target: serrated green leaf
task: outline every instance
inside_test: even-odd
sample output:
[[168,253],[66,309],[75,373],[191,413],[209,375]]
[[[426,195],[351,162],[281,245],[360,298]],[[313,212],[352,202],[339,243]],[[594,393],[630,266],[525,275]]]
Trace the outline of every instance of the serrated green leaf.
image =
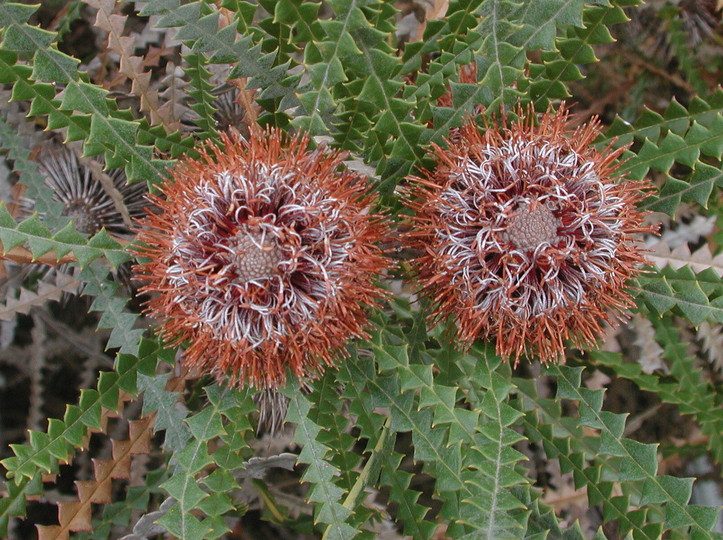
[[[206,538],[209,528],[198,520],[194,515],[183,513],[178,504],[176,504],[169,509],[158,521],[169,533],[180,538]],[[183,488],[187,487],[190,488],[190,484],[187,485],[183,484],[175,487]]]
[[[599,448],[599,452],[620,458],[620,472],[619,481],[634,484],[646,499],[654,500],[662,498],[665,502],[666,527],[685,530],[694,523],[708,532],[715,522],[708,519],[716,510],[689,504],[690,490],[685,488],[686,484],[657,475],[657,456],[656,445],[646,444],[622,438],[622,431],[619,426],[624,424],[624,415],[615,414],[601,410],[602,402],[596,399],[591,402],[590,398],[599,394],[580,387],[581,368],[574,369],[564,366],[548,367],[548,371],[557,377],[558,385],[558,396],[577,401],[589,411],[587,419],[579,419],[586,426],[601,430],[601,439],[607,439]],[[604,512],[622,514],[628,506],[627,498],[618,497],[610,500],[610,504],[604,505]],[[611,420],[615,417],[620,418],[616,423]],[[638,527],[642,522],[636,523],[633,519],[633,524]]]

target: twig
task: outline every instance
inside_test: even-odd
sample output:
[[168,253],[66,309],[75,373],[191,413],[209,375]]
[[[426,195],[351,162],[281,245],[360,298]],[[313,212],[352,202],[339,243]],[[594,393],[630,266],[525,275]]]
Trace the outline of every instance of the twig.
[[691,84],[684,80],[679,76],[671,73],[665,69],[659,67],[631,53],[623,51],[622,53],[625,58],[633,63],[642,67],[654,74],[668,81],[692,94],[696,93],[695,89]]
[[5,251],[0,242],[0,251],[1,249],[0,258],[20,264],[25,264],[36,263],[51,266],[56,266],[78,261],[72,254],[68,254],[57,260],[54,250],[35,258],[30,250],[21,246],[17,246],[7,251]]

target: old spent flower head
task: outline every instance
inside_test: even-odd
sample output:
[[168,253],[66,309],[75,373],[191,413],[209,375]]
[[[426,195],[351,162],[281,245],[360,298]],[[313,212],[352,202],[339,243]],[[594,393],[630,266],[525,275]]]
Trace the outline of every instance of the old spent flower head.
[[[59,203],[60,214],[72,220],[77,231],[92,237],[103,229],[117,237],[131,237],[133,233],[130,221],[145,214],[144,207],[148,205],[145,196],[147,189],[145,183],[128,184],[123,169],[112,169],[103,174],[103,163],[92,159],[79,160],[75,152],[67,147],[48,143],[39,153],[38,171],[48,192],[53,200]],[[22,274],[32,273],[41,276],[46,281],[60,274],[72,274],[80,270],[67,264],[52,267],[45,264],[34,264],[23,267]],[[36,200],[22,195],[17,202],[17,218],[24,219],[36,212]],[[112,272],[114,279],[130,287],[130,265],[122,264]],[[106,174],[109,181],[104,185],[98,176]],[[69,298],[69,294],[63,294],[64,301]],[[43,219],[47,217],[41,212]]]
[[374,280],[389,265],[377,243],[388,234],[382,218],[371,210],[376,198],[367,192],[364,177],[342,169],[343,154],[320,148],[312,150],[307,136],[286,137],[280,130],[253,128],[248,141],[235,134],[223,135],[224,148],[213,146],[200,159],[185,159],[173,170],[173,180],[162,185],[163,197],[151,197],[160,210],[141,221],[139,255],[148,258],[136,268],[138,277],[148,281],[142,290],[152,295],[147,310],[163,321],[164,338],[173,343],[188,342],[184,360],[192,367],[208,372],[237,386],[247,382],[264,389],[272,389],[284,383],[287,367],[297,376],[313,377],[344,352],[344,346],[351,337],[364,335],[368,309],[384,295]]
[[[217,131],[238,130],[244,137],[248,136],[248,127],[257,117],[256,104],[249,96],[250,91],[241,89],[233,84],[227,82],[211,90],[211,94],[215,97],[211,105],[215,109],[213,117]],[[185,108],[181,120],[184,128],[190,131],[196,131],[200,129],[197,122],[201,116],[191,108]]]
[[[81,164],[73,151],[66,148],[54,148],[43,153],[37,168],[44,178],[46,187],[51,190],[53,199],[62,204],[62,214],[72,219],[77,230],[90,236],[94,235],[104,228],[112,234],[123,236],[130,235],[132,231],[126,223],[111,196],[98,179],[94,177],[91,168]],[[130,218],[138,218],[144,214],[146,186],[142,183],[128,184],[123,169],[113,169],[107,173],[121,198]]]
[[615,176],[616,160],[623,150],[609,147],[601,151],[590,146],[601,130],[596,120],[572,131],[568,111],[563,104],[557,112],[549,111],[538,120],[531,110],[518,110],[519,120],[510,121],[504,116],[486,124],[483,133],[471,119],[445,149],[435,146],[436,169],[413,179],[407,204],[415,211],[414,230],[406,238],[421,254],[414,262],[425,294],[434,304],[433,323],[451,315],[457,324],[458,339],[468,344],[478,337],[496,339],[496,352],[506,359],[519,360],[522,355],[538,356],[544,363],[562,358],[566,338],[578,346],[592,345],[602,332],[602,324],[619,316],[633,304],[626,285],[644,259],[634,239],[634,234],[655,230],[643,224],[644,215],[635,206],[642,197],[640,183],[623,181]]

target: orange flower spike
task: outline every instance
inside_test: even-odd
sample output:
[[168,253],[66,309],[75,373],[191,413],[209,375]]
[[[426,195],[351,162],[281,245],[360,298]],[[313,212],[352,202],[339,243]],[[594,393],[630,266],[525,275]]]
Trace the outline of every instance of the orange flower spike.
[[590,146],[601,130],[596,121],[571,131],[568,111],[564,105],[556,112],[547,111],[535,126],[533,111],[516,110],[521,119],[509,122],[505,116],[486,125],[483,134],[472,119],[453,135],[445,149],[433,145],[437,169],[412,178],[406,204],[414,211],[414,231],[407,234],[408,243],[422,253],[414,262],[425,295],[436,305],[430,321],[435,323],[451,314],[457,323],[458,338],[468,345],[477,338],[496,339],[497,354],[516,362],[525,354],[538,356],[543,363],[561,359],[564,353],[564,339],[571,339],[576,346],[593,345],[602,332],[602,323],[620,315],[634,303],[624,285],[637,274],[644,259],[632,236],[636,233],[656,231],[656,227],[643,225],[644,214],[637,209],[645,183],[621,181],[614,175],[622,149],[597,150]]
[[343,154],[321,148],[310,150],[308,136],[286,137],[280,130],[252,128],[248,142],[235,135],[222,135],[224,148],[213,146],[198,159],[181,161],[173,172],[173,181],[162,185],[163,197],[151,196],[159,211],[142,219],[137,254],[150,260],[135,267],[136,276],[147,283],[141,290],[151,295],[145,310],[162,321],[163,338],[171,344],[189,343],[183,359],[191,368],[212,373],[219,380],[227,378],[231,385],[251,384],[268,390],[284,385],[287,368],[299,377],[314,377],[343,354],[348,339],[365,335],[367,307],[375,305],[386,294],[374,282],[390,265],[378,246],[388,233],[381,216],[371,211],[376,197],[366,192],[366,178],[342,169]]

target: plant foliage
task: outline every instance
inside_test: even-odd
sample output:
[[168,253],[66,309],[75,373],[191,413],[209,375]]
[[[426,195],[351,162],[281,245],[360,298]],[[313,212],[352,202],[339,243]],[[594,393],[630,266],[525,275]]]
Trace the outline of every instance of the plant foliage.
[[[416,539],[587,538],[719,538],[717,500],[700,503],[694,469],[669,467],[669,456],[721,466],[723,452],[720,374],[705,359],[693,330],[723,325],[723,282],[719,264],[721,236],[712,229],[673,245],[665,236],[696,213],[721,226],[723,91],[710,82],[723,65],[701,67],[682,3],[669,3],[659,14],[669,55],[633,62],[639,42],[630,35],[643,11],[638,0],[222,0],[66,2],[50,19],[42,6],[0,2],[0,158],[33,201],[36,214],[19,216],[11,196],[0,204],[0,245],[4,258],[0,319],[6,324],[25,324],[21,314],[46,313],[48,303],[80,289],[106,348],[93,354],[113,363],[102,370],[89,368],[76,398],[1,452],[4,481],[0,482],[0,536],[21,538],[35,500],[58,504],[58,522],[37,526],[40,538],[148,537],[157,534],[194,539],[227,537],[245,519],[328,539],[376,538],[384,530]],[[147,299],[117,277],[132,256],[127,242],[105,231],[83,235],[45,184],[30,140],[74,142],[106,169],[124,168],[129,182],[145,182],[154,190],[180,156],[202,154],[205,140],[221,141],[219,89],[231,86],[247,121],[301,131],[349,154],[347,162],[370,173],[370,188],[381,193],[381,211],[395,221],[400,214],[399,191],[407,176],[429,166],[429,144],[442,145],[470,115],[511,111],[518,103],[543,112],[566,98],[603,117],[599,149],[624,147],[619,181],[646,180],[647,197],[640,205],[664,223],[653,262],[635,282],[636,312],[650,320],[650,335],[625,336],[631,327],[611,332],[604,351],[567,351],[567,366],[508,365],[484,342],[460,352],[446,323],[431,331],[425,321],[426,306],[409,295],[409,275],[389,275],[390,300],[375,314],[368,339],[349,344],[348,357],[314,381],[290,380],[271,406],[253,388],[231,389],[184,369],[181,352],[167,348],[139,307]],[[694,426],[677,438],[647,439],[615,396],[616,384],[629,386]],[[106,50],[83,55],[71,39],[76,23],[84,20]],[[86,477],[78,466],[76,488],[60,497],[50,484],[89,456],[96,466]],[[287,403],[286,432],[265,435],[262,417]],[[635,356],[646,339],[659,365],[651,370]],[[60,264],[64,271],[39,278],[31,269]],[[559,503],[558,492],[580,502],[577,507]],[[400,267],[406,268],[405,252],[397,251]],[[93,454],[106,443],[104,460]]]

